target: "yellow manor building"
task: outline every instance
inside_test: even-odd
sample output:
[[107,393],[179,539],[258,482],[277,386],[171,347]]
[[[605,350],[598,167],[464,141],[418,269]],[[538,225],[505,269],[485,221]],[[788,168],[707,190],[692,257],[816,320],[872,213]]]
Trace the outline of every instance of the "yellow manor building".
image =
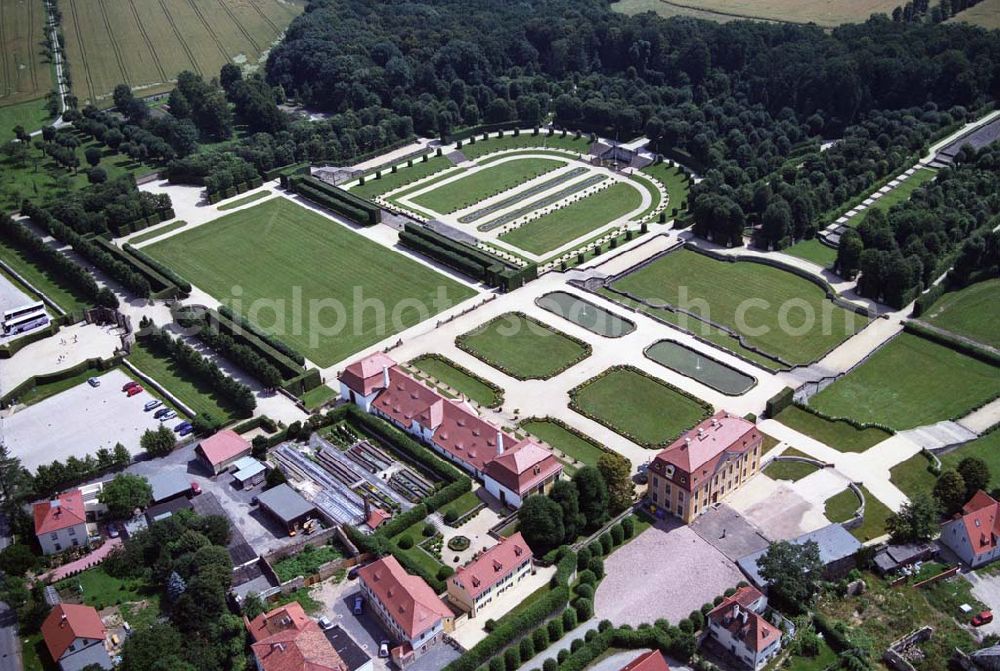
[[661,518],[669,514],[690,523],[710,506],[723,500],[759,471],[763,436],[753,423],[720,411],[679,438],[655,458],[649,467],[649,481],[648,498],[655,514]]

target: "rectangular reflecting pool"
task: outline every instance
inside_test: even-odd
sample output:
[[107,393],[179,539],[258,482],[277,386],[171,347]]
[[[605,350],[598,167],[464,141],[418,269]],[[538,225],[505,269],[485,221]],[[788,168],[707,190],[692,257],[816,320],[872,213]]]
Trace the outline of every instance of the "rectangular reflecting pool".
[[607,310],[574,295],[563,291],[556,291],[543,295],[535,300],[537,305],[592,332],[605,337],[615,338],[624,336],[634,331],[635,327],[634,323]]
[[691,378],[724,394],[733,396],[743,394],[756,384],[756,379],[705,355],[673,341],[662,340],[651,345],[645,352],[646,357],[674,371]]

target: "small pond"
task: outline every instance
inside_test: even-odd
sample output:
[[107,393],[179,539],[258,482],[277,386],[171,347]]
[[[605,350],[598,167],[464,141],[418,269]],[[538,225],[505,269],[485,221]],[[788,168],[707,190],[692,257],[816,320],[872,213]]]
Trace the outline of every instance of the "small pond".
[[756,379],[676,342],[663,340],[653,344],[645,352],[646,357],[681,374],[694,379],[726,395],[741,395],[756,385]]
[[535,300],[537,305],[574,323],[592,332],[605,337],[618,338],[635,331],[634,323],[596,305],[567,292],[557,291],[543,295]]

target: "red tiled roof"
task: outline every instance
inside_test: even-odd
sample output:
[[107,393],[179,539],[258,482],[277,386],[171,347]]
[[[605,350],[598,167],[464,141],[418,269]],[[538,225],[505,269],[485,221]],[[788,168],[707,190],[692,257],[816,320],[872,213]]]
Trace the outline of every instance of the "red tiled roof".
[[525,439],[489,462],[483,472],[512,491],[522,494],[532,489],[561,471],[563,467],[550,451],[529,439]]
[[234,431],[227,429],[219,432],[199,442],[200,449],[210,463],[214,466],[233,458],[250,449],[250,444]]
[[380,508],[373,508],[370,513],[366,521],[368,527],[373,530],[377,529],[380,525],[391,517],[390,514]]
[[90,606],[71,604],[60,604],[53,608],[43,622],[41,631],[47,647],[53,659],[58,661],[75,640],[82,639],[103,640],[106,636],[106,629],[96,609]]
[[996,548],[1000,534],[1000,503],[980,489],[973,496],[963,507],[961,519],[974,553],[978,555],[988,552]]
[[463,587],[474,599],[509,575],[525,561],[531,561],[533,554],[519,531],[508,538],[504,538],[496,545],[482,553],[466,565],[458,569],[452,580]]
[[80,489],[76,489],[59,494],[55,500],[35,503],[33,507],[35,534],[39,535],[52,532],[86,523],[85,507]]
[[744,642],[748,649],[759,652],[781,637],[781,631],[751,609],[750,606],[763,596],[759,590],[749,586],[741,588],[708,613],[708,620],[729,630],[734,637]]
[[701,481],[712,476],[720,463],[727,454],[739,454],[751,448],[754,444],[762,439],[762,435],[753,423],[740,417],[733,416],[725,411],[719,411],[712,417],[700,423],[657,455],[652,468],[656,472],[663,473],[666,465],[671,465],[687,474],[691,475],[690,490],[695,489]]
[[316,622],[307,617],[300,604],[293,602],[287,605],[260,615],[252,621],[246,621],[246,626],[253,640],[251,648],[264,671],[350,671]]
[[356,392],[366,396],[376,389],[383,387],[383,369],[395,367],[396,362],[386,354],[378,352],[349,365],[338,378],[351,389]]
[[443,618],[452,616],[452,612],[421,577],[408,574],[393,556],[388,556],[369,564],[358,571],[359,577],[368,587],[410,639],[433,627]]
[[651,650],[637,658],[621,669],[621,671],[671,671],[665,659],[659,650]]

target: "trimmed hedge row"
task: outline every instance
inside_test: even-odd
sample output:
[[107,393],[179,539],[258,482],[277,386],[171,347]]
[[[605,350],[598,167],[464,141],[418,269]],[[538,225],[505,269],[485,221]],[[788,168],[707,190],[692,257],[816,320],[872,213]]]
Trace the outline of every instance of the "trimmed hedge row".
[[271,335],[266,333],[241,314],[235,314],[228,306],[222,305],[218,308],[218,312],[251,333],[301,366],[305,366],[305,357],[287,344]]
[[994,366],[1000,366],[1000,357],[987,349],[975,346],[971,343],[927,327],[921,323],[908,320],[903,323],[904,331],[938,344]]
[[192,290],[191,284],[170,268],[130,244],[126,243],[123,248],[126,252],[157,272],[163,277],[178,287],[182,294],[189,295]]
[[175,296],[180,288],[173,282],[154,268],[149,266],[140,259],[120,248],[106,239],[97,237],[91,239],[91,243],[95,244],[105,252],[130,268],[134,272],[145,278],[149,284],[151,296],[156,297]]
[[119,365],[124,357],[119,356],[106,359],[94,358],[88,359],[68,368],[56,372],[32,376],[15,387],[0,397],[0,407],[5,408],[15,399],[32,390],[39,385],[52,383],[71,378],[91,369],[98,371],[108,370]]
[[766,403],[766,417],[773,418],[780,412],[793,404],[794,398],[794,390],[789,387],[785,387],[769,399]]
[[803,403],[794,402],[793,405],[798,408],[819,418],[829,422],[843,422],[855,429],[862,431],[868,429],[878,429],[886,432],[890,434],[895,434],[896,430],[889,426],[881,423],[873,422],[861,422],[849,417],[843,417],[830,415],[813,407]]
[[369,201],[361,198],[354,194],[322,181],[309,175],[293,175],[287,179],[287,187],[293,191],[315,202],[324,207],[340,214],[360,225],[371,226],[381,222],[381,209]]

